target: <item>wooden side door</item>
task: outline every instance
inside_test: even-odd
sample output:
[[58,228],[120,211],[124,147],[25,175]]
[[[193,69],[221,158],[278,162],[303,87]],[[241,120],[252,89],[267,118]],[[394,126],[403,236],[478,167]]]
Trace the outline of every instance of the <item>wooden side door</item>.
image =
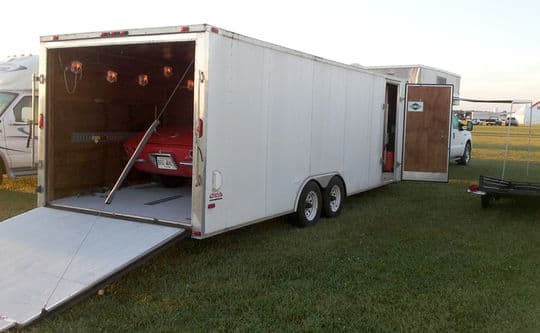
[[439,85],[407,84],[406,88],[404,136],[402,179],[407,180],[444,182],[448,181],[450,135],[453,89],[453,85]]

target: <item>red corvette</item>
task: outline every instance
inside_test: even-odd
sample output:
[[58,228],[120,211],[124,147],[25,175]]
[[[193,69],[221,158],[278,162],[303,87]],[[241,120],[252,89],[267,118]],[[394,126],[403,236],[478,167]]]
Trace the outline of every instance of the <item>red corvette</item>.
[[[189,128],[158,128],[152,135],[134,164],[134,168],[139,171],[152,174],[161,175],[162,180],[169,178],[180,177],[187,177],[191,178],[192,172],[193,148],[193,131]],[[128,157],[131,157],[141,139],[145,132],[141,132],[136,135],[126,140],[123,144],[124,150]]]

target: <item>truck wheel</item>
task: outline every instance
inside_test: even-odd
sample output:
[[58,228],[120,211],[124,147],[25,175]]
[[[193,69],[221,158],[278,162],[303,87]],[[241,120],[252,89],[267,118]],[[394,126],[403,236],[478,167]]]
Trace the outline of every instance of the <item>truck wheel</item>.
[[323,203],[320,189],[318,185],[313,181],[309,181],[304,187],[300,196],[296,213],[296,225],[300,227],[304,227],[308,226],[313,225],[318,222],[321,212]]
[[325,216],[331,218],[339,216],[342,210],[344,201],[346,196],[343,182],[340,177],[334,176],[330,181],[328,185],[324,190],[323,195],[323,211]]
[[470,142],[467,142],[463,154],[459,160],[459,164],[464,165],[468,165],[470,161],[471,157],[471,146]]

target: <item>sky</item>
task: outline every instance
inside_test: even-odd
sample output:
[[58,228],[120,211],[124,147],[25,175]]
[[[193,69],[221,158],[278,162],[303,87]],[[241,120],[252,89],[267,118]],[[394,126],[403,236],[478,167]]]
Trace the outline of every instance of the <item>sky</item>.
[[39,36],[57,34],[208,23],[221,28],[344,63],[358,63],[365,66],[422,64],[447,70],[461,75],[461,96],[471,98],[519,98],[540,100],[540,1],[525,0],[469,1],[412,1],[350,1],[344,0],[322,1],[284,0],[262,1],[212,1],[208,0],[184,1],[158,0],[139,2],[104,1],[100,0],[80,1],[47,0],[30,4],[13,2],[3,6],[3,17],[0,21],[0,59],[16,54],[39,54]]

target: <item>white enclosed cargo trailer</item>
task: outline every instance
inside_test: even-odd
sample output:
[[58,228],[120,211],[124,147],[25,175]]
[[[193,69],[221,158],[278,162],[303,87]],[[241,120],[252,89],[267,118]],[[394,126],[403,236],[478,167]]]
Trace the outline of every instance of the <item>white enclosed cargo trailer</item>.
[[[316,223],[322,210],[330,218],[340,213],[345,197],[403,179],[447,181],[452,85],[407,85],[398,79],[327,60],[206,25],[188,26],[42,37],[40,60],[38,191],[38,208],[0,223],[0,266],[9,268],[9,282],[0,281],[0,328],[26,324],[76,296],[97,286],[163,246],[187,235],[200,239],[273,217],[294,213],[302,226]],[[176,188],[163,188],[146,174],[132,171],[109,205],[104,202],[128,159],[121,144],[133,134],[146,129],[166,104],[165,116],[161,120],[162,126],[193,127],[193,155],[192,178]],[[20,276],[43,276],[38,282]]]

